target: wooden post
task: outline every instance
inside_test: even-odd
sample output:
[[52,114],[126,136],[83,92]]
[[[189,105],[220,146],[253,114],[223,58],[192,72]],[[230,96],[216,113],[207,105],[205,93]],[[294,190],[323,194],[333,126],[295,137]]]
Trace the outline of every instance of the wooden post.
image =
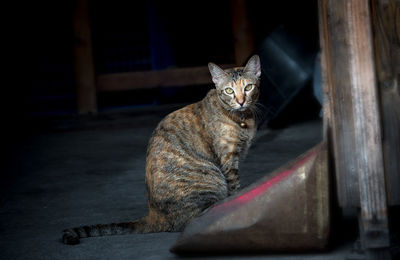
[[344,20],[345,1],[319,0],[319,7],[320,42],[322,50],[321,61],[323,89],[324,89],[324,124],[326,131],[331,133],[330,139],[332,146],[332,152],[335,159],[334,163],[336,174],[339,204],[343,207],[358,207],[360,204],[358,177],[356,157],[352,155],[356,149],[354,139],[355,132],[352,108],[350,79],[351,75],[349,69],[349,48],[346,41]]
[[254,50],[254,43],[252,27],[248,18],[247,9],[245,0],[232,0],[232,28],[234,40],[234,50],[235,62],[237,66],[242,66],[251,55]]
[[383,139],[384,164],[386,177],[386,185],[388,196],[388,205],[400,205],[400,85],[400,0],[371,0],[373,24],[375,52],[376,60],[376,68],[382,113]]
[[377,90],[373,49],[371,22],[368,0],[356,0],[346,2],[346,25],[349,48],[350,71],[351,75],[350,82],[352,94],[355,134],[354,138],[356,147],[355,154],[358,170],[361,212],[361,224],[363,228],[364,234],[362,234],[366,248],[380,248],[389,246],[386,192],[384,174],[381,126],[380,112],[378,107],[379,101]]
[[375,67],[371,18],[369,0],[319,0],[321,45],[323,49],[323,83],[327,85],[325,91],[325,109],[329,109],[328,116],[325,120],[325,129],[333,134],[332,136],[339,200],[342,207],[360,207],[360,230],[364,248],[368,249],[367,253],[373,260],[386,254],[379,249],[389,247],[388,223],[385,178],[383,160],[382,135],[379,100]]
[[88,10],[88,0],[76,0],[75,5],[73,26],[74,32],[74,68],[77,93],[77,99],[78,113],[82,114],[95,113],[97,112],[95,77],[92,48],[91,34]]

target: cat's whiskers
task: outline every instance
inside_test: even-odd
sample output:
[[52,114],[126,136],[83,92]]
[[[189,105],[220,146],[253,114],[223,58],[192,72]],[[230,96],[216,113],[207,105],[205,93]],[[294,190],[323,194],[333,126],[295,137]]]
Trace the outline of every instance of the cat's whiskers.
[[264,113],[263,109],[262,109],[259,107],[265,108],[265,106],[260,103],[256,103],[250,107],[250,109],[254,116],[257,121],[263,119]]
[[260,107],[264,109],[266,109],[266,106],[259,102],[257,102],[253,105]]

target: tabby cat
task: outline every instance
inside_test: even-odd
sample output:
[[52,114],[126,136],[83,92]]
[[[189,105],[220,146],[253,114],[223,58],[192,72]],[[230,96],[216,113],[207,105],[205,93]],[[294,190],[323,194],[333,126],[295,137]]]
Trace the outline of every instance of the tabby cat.
[[205,98],[199,102],[189,105],[166,116],[159,124],[153,133],[148,146],[146,162],[146,181],[148,206],[149,210],[148,215],[134,222],[87,226],[63,230],[63,242],[67,244],[78,244],[80,238],[99,236],[170,231],[168,232],[181,231],[190,220],[215,203],[234,193],[240,188],[238,171],[239,165],[239,159],[245,155],[256,132],[255,115],[256,105],[259,95],[259,79],[261,72],[259,56],[251,57],[245,67],[241,67],[224,70],[210,62],[208,66],[216,88],[209,91]]

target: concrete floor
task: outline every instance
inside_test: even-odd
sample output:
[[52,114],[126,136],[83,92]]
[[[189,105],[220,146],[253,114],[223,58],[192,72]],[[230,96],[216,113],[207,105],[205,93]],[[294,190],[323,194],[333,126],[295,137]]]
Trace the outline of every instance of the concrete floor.
[[[136,219],[146,214],[144,175],[146,144],[154,128],[164,115],[174,108],[169,107],[165,109],[146,109],[125,113],[106,113],[95,117],[55,119],[25,142],[15,155],[13,167],[18,168],[19,175],[14,177],[8,189],[3,191],[0,212],[0,259],[179,259],[168,250],[178,237],[179,233],[166,233],[144,234],[83,239],[78,246],[66,246],[59,241],[62,229],[81,225],[127,221]],[[281,130],[260,130],[247,158],[241,166],[241,182],[244,187],[280,166],[318,143],[321,139],[321,121],[311,121],[296,124]],[[277,254],[205,257],[209,259],[346,259],[350,254],[351,243],[340,243],[327,252],[300,254]]]

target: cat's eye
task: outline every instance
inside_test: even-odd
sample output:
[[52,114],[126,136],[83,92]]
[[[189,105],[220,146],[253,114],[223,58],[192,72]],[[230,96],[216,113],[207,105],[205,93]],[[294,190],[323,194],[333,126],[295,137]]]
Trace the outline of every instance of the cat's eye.
[[253,84],[249,84],[247,85],[246,86],[244,90],[246,91],[248,91],[252,90],[253,86]]
[[225,91],[227,94],[231,94],[235,91],[231,88],[225,88]]

